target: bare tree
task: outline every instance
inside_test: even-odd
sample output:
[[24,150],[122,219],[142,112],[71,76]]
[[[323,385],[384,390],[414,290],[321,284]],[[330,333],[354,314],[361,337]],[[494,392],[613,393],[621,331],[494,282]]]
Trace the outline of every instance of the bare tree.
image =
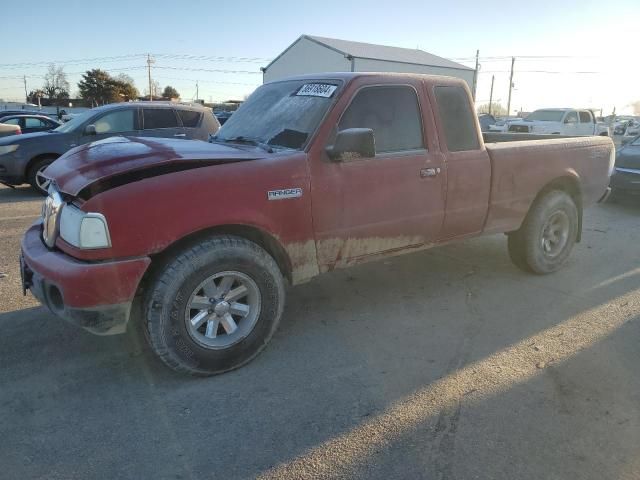
[[[153,79],[151,84],[152,90],[152,95],[154,98],[158,98],[162,96],[162,90],[160,85],[158,81]],[[147,87],[144,92],[144,96],[148,97],[149,96],[149,92],[148,87]]]
[[47,72],[44,77],[44,84],[42,89],[46,97],[53,99],[62,99],[69,98],[70,85],[67,79],[62,66],[56,67],[56,64],[50,63]]
[[502,116],[506,115],[506,108],[499,103],[493,102],[491,105],[491,109],[489,107],[489,103],[484,104],[477,106],[477,112],[480,114],[487,114],[491,110],[491,114],[495,116]]

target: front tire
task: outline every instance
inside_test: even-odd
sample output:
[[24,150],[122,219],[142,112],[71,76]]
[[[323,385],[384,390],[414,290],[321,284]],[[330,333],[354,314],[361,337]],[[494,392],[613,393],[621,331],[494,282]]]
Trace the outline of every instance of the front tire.
[[30,167],[27,173],[27,180],[34,190],[41,194],[46,196],[49,192],[47,190],[50,182],[43,174],[44,170],[52,163],[55,161],[55,158],[47,157],[48,158],[43,158],[36,161]]
[[572,197],[563,191],[554,190],[547,193],[536,201],[530,210],[523,224],[520,229],[508,235],[508,246],[509,254],[514,264],[522,270],[539,274],[547,274],[558,270],[566,261],[576,241],[578,232],[578,209]]
[[205,240],[183,251],[165,265],[152,282],[147,294],[145,314],[147,338],[152,348],[162,361],[176,371],[202,376],[222,373],[239,367],[249,362],[262,351],[276,330],[283,310],[285,299],[284,280],[274,259],[258,245],[242,238],[231,236],[217,236]]

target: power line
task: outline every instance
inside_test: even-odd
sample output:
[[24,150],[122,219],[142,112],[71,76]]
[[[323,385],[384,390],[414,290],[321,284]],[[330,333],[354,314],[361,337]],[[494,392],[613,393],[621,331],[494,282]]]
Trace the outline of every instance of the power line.
[[[515,55],[518,61],[523,60],[535,60],[558,59],[585,59],[604,58],[600,56],[587,56],[565,55]],[[479,57],[480,61],[509,61],[513,56],[488,56],[486,57]],[[455,58],[449,58],[449,60],[471,62],[475,61],[475,57],[459,57]]]
[[268,58],[256,57],[235,57],[213,56],[204,56],[185,54],[154,54],[155,57],[160,58],[183,60],[208,61],[213,62],[247,63],[263,63],[272,61]]
[[253,86],[254,87],[261,85],[261,82],[254,83],[240,82],[233,82],[213,80],[203,80],[191,78],[166,76],[162,75],[161,77],[156,77],[163,80],[175,80],[187,82],[194,82],[198,81],[201,83],[208,83],[228,85]]
[[[518,70],[518,73],[533,73],[556,74],[601,74],[604,72],[596,71],[560,71],[538,70]],[[492,71],[482,71],[478,72],[481,74],[510,73],[510,70],[494,70]]]
[[131,55],[126,55],[106,57],[98,57],[81,59],[67,60],[56,60],[33,62],[28,62],[9,64],[0,64],[0,68],[21,68],[37,66],[47,66],[50,64],[56,64],[67,65],[76,63],[103,62],[118,61],[129,60],[138,57],[144,57],[146,54],[129,54]]
[[238,74],[253,74],[260,75],[263,73],[259,71],[233,70],[217,69],[194,68],[184,67],[161,66],[154,67],[160,69],[165,69],[185,71],[189,71],[208,72],[215,73]]
[[[5,68],[9,69],[42,66],[47,66],[52,63],[58,65],[66,65],[96,62],[113,62],[124,61],[136,58],[144,58],[149,54],[137,53],[117,56],[97,57],[63,60],[51,60],[32,62],[26,62],[6,64],[0,64],[0,68]],[[152,54],[154,57],[167,59],[197,61],[240,63],[261,63],[268,62],[272,59],[259,57],[242,57],[208,56],[184,54]]]

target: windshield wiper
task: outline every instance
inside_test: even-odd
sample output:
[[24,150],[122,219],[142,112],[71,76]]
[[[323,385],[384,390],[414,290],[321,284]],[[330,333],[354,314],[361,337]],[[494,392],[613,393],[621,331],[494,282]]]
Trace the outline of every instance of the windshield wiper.
[[273,148],[269,145],[256,139],[251,138],[243,136],[238,136],[227,139],[218,138],[217,136],[211,137],[214,141],[239,143],[252,145],[261,148],[269,153],[273,153]]

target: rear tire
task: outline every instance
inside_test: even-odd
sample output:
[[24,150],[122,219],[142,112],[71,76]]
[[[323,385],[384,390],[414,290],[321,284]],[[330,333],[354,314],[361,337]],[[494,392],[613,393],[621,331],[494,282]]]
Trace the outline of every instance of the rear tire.
[[556,190],[547,193],[536,201],[530,210],[523,224],[519,230],[508,234],[508,249],[512,262],[520,269],[538,274],[547,274],[558,270],[566,261],[576,241],[578,232],[578,209],[572,197],[565,192]]
[[285,299],[284,279],[274,259],[255,243],[236,236],[217,236],[202,241],[181,252],[164,266],[150,283],[145,302],[145,315],[147,338],[153,350],[166,365],[179,372],[202,376],[218,374],[240,367],[255,358],[264,348],[276,330],[283,310]]
[[34,162],[30,167],[27,173],[27,180],[34,190],[43,195],[47,195],[48,182],[42,177],[42,173],[49,165],[55,161],[55,158],[51,157],[42,158]]

